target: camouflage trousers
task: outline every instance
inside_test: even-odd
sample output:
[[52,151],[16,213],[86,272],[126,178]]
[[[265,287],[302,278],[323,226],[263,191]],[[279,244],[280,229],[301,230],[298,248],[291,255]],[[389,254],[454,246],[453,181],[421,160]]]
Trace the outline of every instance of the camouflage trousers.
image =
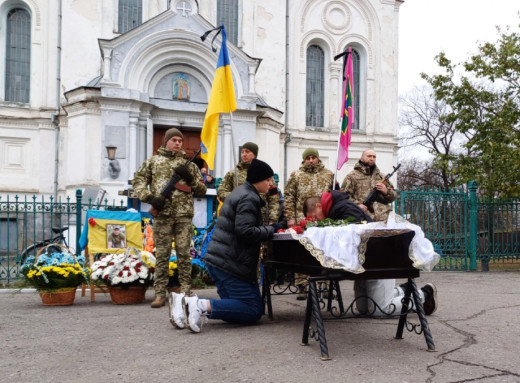
[[156,296],[166,296],[169,279],[169,259],[171,255],[172,241],[175,238],[175,247],[177,258],[178,275],[180,286],[180,292],[184,292],[187,296],[191,296],[191,263],[190,246],[193,233],[192,226],[192,219],[188,217],[175,218],[158,216],[154,221],[153,225],[155,246],[156,246],[156,266],[154,276],[154,287]]

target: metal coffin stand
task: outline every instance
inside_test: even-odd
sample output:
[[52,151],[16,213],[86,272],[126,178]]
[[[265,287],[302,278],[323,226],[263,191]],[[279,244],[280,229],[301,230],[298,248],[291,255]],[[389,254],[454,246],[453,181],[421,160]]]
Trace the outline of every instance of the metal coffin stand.
[[[323,267],[316,258],[311,255],[299,241],[292,239],[276,239],[272,240],[273,248],[271,257],[263,261],[266,269],[263,274],[262,297],[267,308],[269,317],[273,317],[270,288],[271,284],[269,276],[274,269],[309,275],[309,289],[301,345],[308,345],[311,321],[313,318],[316,325],[314,336],[319,340],[322,360],[329,360],[328,349],[323,320],[319,304],[317,282],[329,281],[336,294],[341,314],[345,314],[339,284],[340,280],[358,280],[408,278],[403,301],[403,308],[400,315],[395,339],[402,339],[403,331],[407,319],[407,315],[410,311],[408,303],[413,299],[420,323],[421,331],[424,335],[429,351],[436,351],[414,278],[419,277],[420,273],[418,269],[414,268],[408,254],[410,244],[415,234],[412,230],[399,233],[385,233],[381,236],[373,236],[368,240],[364,263],[365,273],[357,274],[341,270]],[[331,294],[329,294],[328,308],[329,312],[331,308]]]

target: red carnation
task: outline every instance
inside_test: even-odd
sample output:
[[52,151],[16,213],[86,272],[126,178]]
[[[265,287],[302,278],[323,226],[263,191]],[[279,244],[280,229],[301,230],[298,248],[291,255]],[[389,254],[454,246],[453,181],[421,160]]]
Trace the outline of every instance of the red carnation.
[[92,217],[90,217],[88,221],[88,222],[91,226],[95,226],[96,224],[96,222],[94,218]]
[[303,234],[303,228],[300,226],[292,226],[291,229],[292,229],[298,234]]

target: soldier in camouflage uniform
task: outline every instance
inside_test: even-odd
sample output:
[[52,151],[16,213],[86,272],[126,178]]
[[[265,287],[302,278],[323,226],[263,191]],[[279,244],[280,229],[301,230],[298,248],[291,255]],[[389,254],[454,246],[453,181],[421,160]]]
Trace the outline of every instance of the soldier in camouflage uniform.
[[[396,197],[396,193],[392,184],[388,180],[386,185],[381,182],[385,177],[376,165],[376,155],[375,151],[369,149],[364,151],[358,163],[354,166],[354,170],[347,174],[342,184],[341,189],[349,194],[351,200],[356,203],[375,221],[386,221],[391,210],[390,203],[394,201]],[[384,204],[377,202],[373,202],[373,211],[369,211],[368,207],[362,204],[374,188],[378,190],[380,194],[388,204]]]
[[[374,150],[369,149],[364,151],[358,163],[354,166],[354,170],[347,174],[342,184],[341,189],[349,194],[351,200],[355,203],[375,221],[386,221],[391,210],[391,206],[389,204],[395,200],[396,194],[392,184],[388,181],[387,185],[381,182],[384,178],[376,164],[376,154]],[[369,297],[379,304],[388,301],[394,294],[395,279],[388,279],[384,280],[376,280],[354,281],[354,291],[356,299],[356,306],[361,313],[370,312],[371,302],[364,297]],[[378,190],[382,198],[388,202],[388,204],[383,204],[377,201],[373,203],[373,211],[370,211],[367,206],[363,205],[363,202],[374,188]]]
[[[225,199],[236,187],[242,185],[246,179],[248,169],[252,160],[256,158],[258,154],[258,147],[255,143],[247,142],[242,145],[241,154],[241,161],[237,164],[236,168],[227,172],[219,186],[217,192],[217,196],[223,203]],[[275,184],[270,188],[268,193],[260,193],[260,196],[266,204],[266,206],[262,208],[262,215],[264,224],[268,224],[279,221],[279,196],[277,186]],[[238,175],[238,185],[236,179]]]
[[[136,173],[133,182],[133,187],[139,199],[144,202],[151,204],[159,213],[154,219],[154,239],[156,247],[156,265],[154,279],[155,298],[151,305],[152,309],[165,306],[169,270],[168,266],[171,253],[172,238],[175,238],[175,248],[177,257],[180,291],[187,296],[191,296],[191,267],[190,246],[193,233],[192,228],[192,220],[194,213],[193,194],[202,195],[206,194],[206,187],[199,169],[193,162],[186,166],[185,152],[182,148],[183,135],[177,128],[168,129],[165,135],[164,145],[159,148],[157,154],[144,162]],[[172,177],[175,172],[181,177],[173,192],[171,200],[163,198],[160,193]]]
[[[334,179],[334,173],[325,168],[319,157],[318,149],[308,148],[302,153],[303,160],[299,169],[291,173],[284,191],[285,205],[285,212],[288,227],[293,226],[299,223],[301,219],[304,219],[303,208],[304,203],[307,198],[332,190]],[[296,299],[301,300],[306,299],[305,288],[307,284],[307,276],[302,274],[296,274],[295,277],[299,293]]]
[[118,226],[117,226],[113,228],[113,230],[108,239],[108,248],[122,248],[126,247],[126,238],[124,234],[123,234]]

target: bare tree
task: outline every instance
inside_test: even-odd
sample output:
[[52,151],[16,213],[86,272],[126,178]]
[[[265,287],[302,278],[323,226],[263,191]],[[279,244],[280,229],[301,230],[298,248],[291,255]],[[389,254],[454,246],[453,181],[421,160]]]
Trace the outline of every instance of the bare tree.
[[[402,165],[398,173],[398,185],[400,190],[410,190],[416,188],[430,188],[446,190],[447,185],[440,170],[432,166],[432,159],[422,160],[415,158],[408,158],[402,161]],[[450,179],[448,181],[448,187],[454,184],[454,179],[451,179],[451,174],[447,174]]]
[[[457,122],[446,118],[450,111],[448,106],[442,101],[434,99],[432,88],[426,86],[421,88],[416,87],[409,93],[400,99],[399,130],[400,145],[405,151],[402,170],[399,175],[399,185],[402,190],[403,185],[418,186],[428,186],[440,188],[446,190],[456,185],[459,181],[453,172],[454,160],[457,156],[467,154],[469,150],[463,146],[472,136],[472,132],[460,133],[455,128]],[[422,154],[423,159],[416,158]]]

